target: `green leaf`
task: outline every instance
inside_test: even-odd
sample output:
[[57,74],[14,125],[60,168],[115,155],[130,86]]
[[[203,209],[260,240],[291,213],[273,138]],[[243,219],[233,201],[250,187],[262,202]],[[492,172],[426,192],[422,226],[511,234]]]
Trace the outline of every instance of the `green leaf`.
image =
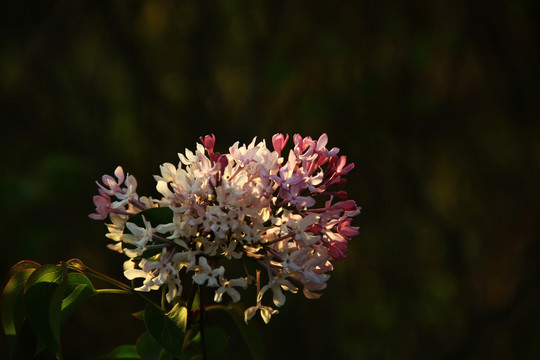
[[83,274],[77,272],[73,272],[68,274],[67,285],[68,290],[72,290],[79,286],[79,285],[83,285],[87,286],[94,294],[96,290],[91,282],[88,277]]
[[153,305],[149,305],[145,308],[144,319],[147,330],[157,343],[163,348],[175,356],[180,356],[182,352],[182,347],[184,340],[185,333],[181,328],[158,308]]
[[162,349],[161,347],[153,338],[148,332],[144,332],[137,341],[136,346],[137,351],[140,356],[142,360],[159,360]]
[[159,360],[173,360],[173,356],[168,352],[166,350],[162,349],[159,358]]
[[209,356],[216,356],[216,357],[220,355],[224,352],[227,347],[228,343],[228,337],[224,330],[218,327],[210,327],[205,329],[205,340],[206,344],[207,352]]
[[188,313],[187,308],[179,303],[177,303],[167,314],[168,317],[175,322],[175,323],[185,334],[187,323],[188,317]]
[[59,266],[53,265],[44,265],[34,271],[26,283],[25,300],[28,317],[32,323],[40,339],[47,347],[50,351],[58,357],[60,354],[60,346],[57,340],[55,333],[51,327],[50,310],[52,298],[62,279],[62,270]]
[[28,267],[24,269],[20,268],[14,274],[8,282],[3,290],[2,297],[2,301],[0,305],[0,311],[3,329],[7,339],[10,357],[12,356],[17,337],[26,316],[24,297],[24,291],[27,280],[36,269]]
[[201,353],[200,336],[200,328],[198,323],[194,323],[191,327],[187,332],[184,340],[183,349],[183,357],[186,359],[190,359],[197,354]]
[[61,269],[62,275],[62,279],[60,283],[53,292],[50,300],[49,307],[49,319],[50,329],[52,332],[55,341],[53,345],[45,343],[54,355],[55,354],[57,358],[62,358],[60,340],[61,318],[62,303],[67,286],[68,275],[66,263],[62,262]]
[[151,223],[152,227],[156,227],[161,224],[166,224],[172,222],[174,213],[169,207],[158,207],[145,210],[131,217],[128,221],[140,227],[145,227],[143,217]]
[[78,273],[69,273],[68,276],[66,288],[63,298],[61,309],[61,323],[64,324],[71,314],[83,303],[97,292],[90,281],[85,275]]
[[142,359],[139,355],[135,346],[133,345],[121,345],[112,350],[112,352],[101,358],[106,359]]
[[252,356],[256,360],[263,360],[265,351],[264,347],[264,343],[260,333],[253,328],[248,326],[244,321],[243,317],[243,313],[241,309],[232,305],[227,306],[219,305],[214,305],[207,308],[208,311],[220,309],[226,311],[232,318],[236,324]]
[[200,291],[197,291],[195,294],[193,301],[192,306],[190,310],[193,311],[197,310],[199,308],[200,304]]
[[136,345],[137,350],[142,360],[172,360],[173,356],[159,345],[148,332],[144,332],[139,338]]
[[10,278],[22,271],[33,269],[35,270],[41,266],[39,263],[29,260],[23,260],[14,265],[9,271],[8,273],[8,277]]
[[[199,355],[201,354],[197,355],[196,355],[188,359],[191,360],[204,360],[203,355]],[[208,356],[207,359],[210,360],[220,360],[220,358],[212,356]]]
[[[219,358],[228,346],[228,337],[224,330],[218,327],[209,327],[205,329],[205,339],[207,354],[210,358]],[[200,327],[196,324],[195,324],[187,333],[184,345],[183,356],[187,359],[193,359],[202,356],[201,340]]]

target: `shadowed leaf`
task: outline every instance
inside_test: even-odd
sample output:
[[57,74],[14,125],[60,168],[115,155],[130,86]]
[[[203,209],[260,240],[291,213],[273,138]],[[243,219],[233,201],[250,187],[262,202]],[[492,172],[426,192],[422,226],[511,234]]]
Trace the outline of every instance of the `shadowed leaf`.
[[157,207],[155,208],[147,209],[131,217],[128,221],[140,227],[144,227],[143,216],[146,220],[150,222],[153,227],[156,227],[161,224],[166,224],[172,222],[173,218],[173,214],[172,210],[168,207]]
[[35,268],[27,268],[23,269],[19,269],[8,282],[3,290],[0,311],[4,332],[6,335],[10,352],[10,358],[12,355],[13,349],[15,345],[17,337],[26,316],[24,297],[24,291],[26,282],[30,276],[35,270]]
[[61,309],[61,319],[62,325],[66,321],[73,312],[83,303],[93,295],[97,293],[91,282],[85,275],[78,273],[69,273]]
[[109,354],[101,358],[104,359],[141,359],[141,358],[138,353],[136,347],[133,345],[121,345],[112,350]]
[[8,277],[10,278],[22,271],[28,270],[31,269],[36,269],[42,266],[38,263],[30,260],[23,260],[14,265],[9,271],[8,273]]
[[210,327],[205,329],[205,334],[207,351],[209,356],[214,356],[218,357],[224,352],[227,347],[228,343],[228,337],[224,330],[218,327]]
[[185,333],[187,324],[188,316],[188,312],[186,307],[178,303],[167,314],[168,317],[173,320],[178,327]]
[[264,347],[264,343],[260,333],[253,328],[248,326],[244,321],[242,311],[238,307],[218,305],[208,306],[208,311],[215,310],[224,310],[232,317],[249,349],[250,353],[255,360],[263,360],[265,351]]
[[137,351],[140,356],[142,360],[159,360],[162,349],[160,345],[156,342],[148,332],[144,332],[137,341],[136,346]]
[[61,351],[60,336],[62,303],[67,286],[68,276],[67,268],[65,263],[62,264],[60,268],[62,277],[60,283],[53,292],[49,304],[49,325],[55,341],[51,344],[45,342],[45,344],[58,358],[62,358]]
[[150,334],[161,347],[175,356],[180,356],[182,352],[182,347],[184,339],[184,331],[172,320],[160,310],[160,309],[153,305],[148,305],[145,309],[144,318],[147,329]]
[[51,327],[50,311],[51,300],[62,279],[62,270],[59,266],[53,265],[44,265],[33,272],[26,283],[25,300],[28,317],[32,323],[40,339],[47,347],[50,351],[58,357],[60,353],[60,346],[54,332]]

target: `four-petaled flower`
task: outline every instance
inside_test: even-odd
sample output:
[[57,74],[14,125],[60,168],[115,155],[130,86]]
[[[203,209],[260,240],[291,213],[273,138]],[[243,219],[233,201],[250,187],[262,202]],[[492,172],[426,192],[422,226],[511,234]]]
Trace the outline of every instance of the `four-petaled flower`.
[[276,309],[271,308],[273,307],[263,305],[259,301],[256,306],[249,307],[249,308],[245,310],[244,315],[244,319],[246,323],[253,318],[253,317],[258,309],[262,318],[265,323],[269,322],[272,315],[279,313],[280,312]]
[[257,297],[257,301],[261,301],[263,297],[265,292],[269,289],[271,289],[273,293],[273,301],[276,306],[281,307],[285,302],[286,298],[282,291],[282,290],[287,290],[291,292],[296,293],[297,289],[291,282],[281,277],[284,275],[280,275],[274,277],[269,283],[262,288]]
[[226,280],[224,277],[220,277],[219,281],[221,286],[216,290],[214,300],[216,302],[221,302],[223,294],[226,293],[232,298],[233,302],[238,302],[241,298],[240,294],[233,286],[241,287],[245,289],[248,285],[246,278],[239,278],[230,280]]
[[218,283],[216,277],[224,275],[225,270],[223,266],[218,267],[220,268],[213,269],[208,263],[206,257],[200,257],[199,260],[198,265],[196,269],[196,275],[193,276],[193,280],[199,285],[203,285],[206,281],[209,287],[214,287],[218,286]]

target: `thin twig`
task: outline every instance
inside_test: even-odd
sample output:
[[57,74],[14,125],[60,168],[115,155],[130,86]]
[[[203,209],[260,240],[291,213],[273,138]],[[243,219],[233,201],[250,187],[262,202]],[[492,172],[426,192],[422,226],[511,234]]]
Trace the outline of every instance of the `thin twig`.
[[158,235],[153,234],[152,237],[153,240],[158,241],[164,242],[169,244],[174,245],[175,243],[171,240],[164,238]]
[[206,344],[205,333],[204,322],[205,324],[206,310],[204,304],[204,286],[199,286],[200,302],[200,315],[199,319],[200,329],[201,341],[203,360],[207,360],[208,359],[207,355]]
[[270,241],[264,242],[260,242],[261,245],[266,246],[271,245],[275,243],[279,242],[288,238],[293,237],[291,236],[295,235],[290,233],[282,236],[276,239]]

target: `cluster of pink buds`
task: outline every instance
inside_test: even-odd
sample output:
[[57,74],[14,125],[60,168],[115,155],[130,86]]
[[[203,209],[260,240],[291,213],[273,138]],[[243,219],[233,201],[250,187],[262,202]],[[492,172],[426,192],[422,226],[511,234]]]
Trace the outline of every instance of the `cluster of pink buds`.
[[[161,200],[138,196],[136,179],[118,167],[115,172],[116,179],[108,175],[103,176],[98,195],[94,196],[96,212],[89,217],[99,220],[110,219],[107,236],[115,242],[108,246],[130,258],[124,264],[124,274],[129,280],[142,279],[142,285],[135,289],[141,291],[155,290],[166,286],[166,301],[173,302],[182,295],[182,281],[189,277],[195,284],[215,289],[214,302],[221,302],[225,294],[234,302],[241,300],[241,291],[255,281],[257,290],[253,306],[244,310],[246,323],[258,310],[266,323],[277,310],[273,306],[262,305],[265,295],[271,292],[274,306],[279,307],[285,303],[284,291],[296,292],[299,286],[307,298],[319,298],[326,285],[333,260],[343,260],[348,249],[348,241],[359,233],[358,228],[351,225],[352,218],[360,213],[360,209],[341,187],[347,182],[343,176],[353,169],[354,163],[347,164],[346,156],[340,156],[338,148],[327,149],[327,135],[323,134],[316,140],[298,135],[293,136],[294,147],[290,150],[286,159],[280,155],[289,139],[289,135],[277,134],[272,137],[273,151],[267,148],[265,141],[257,143],[255,138],[249,145],[233,144],[225,155],[214,151],[215,135],[204,136],[194,152],[186,149],[184,154],[178,154],[180,159],[178,166],[166,162],[160,167],[161,175],[155,177]],[[158,224],[152,223],[151,212],[158,207],[170,213],[168,220]],[[255,268],[256,277],[249,273]]]

